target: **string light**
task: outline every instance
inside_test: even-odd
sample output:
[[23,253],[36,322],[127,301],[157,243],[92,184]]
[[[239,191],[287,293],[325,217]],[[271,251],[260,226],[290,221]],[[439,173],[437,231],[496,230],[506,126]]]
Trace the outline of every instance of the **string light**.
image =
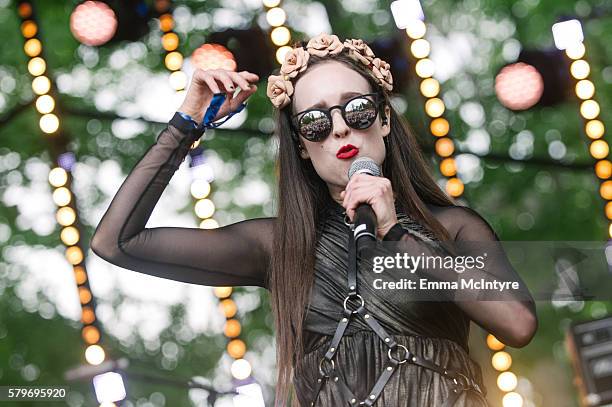
[[[187,77],[181,70],[184,58],[179,50],[180,40],[178,34],[172,31],[175,26],[169,0],[156,0],[155,8],[159,15],[159,26],[163,33],[161,37],[162,48],[166,51],[164,62],[167,69],[171,72],[169,76],[170,86],[178,92],[183,92],[187,85]],[[233,291],[231,287],[215,287],[214,292],[219,299],[219,306],[226,319],[224,333],[228,338],[227,351],[230,356],[235,359],[231,371],[235,378],[246,379],[251,373],[251,366],[243,357],[246,352],[246,344],[239,338],[242,328],[240,323],[235,317],[237,310],[236,303],[230,298]],[[208,179],[198,176],[205,171],[193,171],[195,175],[190,187],[190,192],[194,200],[194,213],[201,220],[200,229],[213,229],[220,226],[214,218],[215,206],[210,198],[212,177]],[[226,69],[235,71],[237,67],[235,59],[229,50],[217,44],[205,44],[192,53],[192,62],[195,67],[202,69]],[[191,147],[192,167],[200,168],[208,163],[196,164],[197,158],[202,156],[199,139]],[[279,42],[286,33],[277,30],[276,35]],[[272,8],[279,4],[273,0],[266,0]],[[208,173],[212,174],[212,169],[207,167]]]
[[170,71],[169,80],[170,85],[175,91],[180,92],[184,91],[187,85],[187,78],[185,74],[180,71],[183,65],[184,60],[183,55],[178,49],[180,44],[180,39],[177,33],[173,31],[175,25],[171,7],[171,2],[167,0],[156,0],[154,8],[159,15],[159,27],[162,32],[161,41],[162,47],[166,52],[164,59],[165,66]]
[[425,37],[427,30],[422,9],[416,3],[412,4],[411,9],[402,9],[408,6],[395,1],[392,5],[392,10],[397,27],[405,30],[410,42],[410,52],[416,60],[415,67],[415,74],[422,79],[419,88],[421,93],[425,99],[425,112],[431,119],[429,128],[432,135],[436,138],[435,145],[435,152],[441,159],[439,165],[440,172],[446,179],[445,190],[450,196],[457,198],[464,194],[464,184],[457,176],[457,166],[453,154],[455,150],[453,141],[449,136],[450,124],[443,116],[446,109],[444,101],[438,97],[440,90],[440,82],[432,77],[435,73],[435,63],[428,58],[431,52],[431,44]]
[[[87,347],[85,351],[85,359],[91,364],[97,365],[105,360],[105,352],[99,344],[101,337],[95,312],[95,301],[89,285],[89,280],[85,264],[85,254],[82,248],[80,225],[75,197],[72,191],[72,180],[71,169],[75,162],[74,154],[67,151],[66,138],[51,137],[53,160],[56,164],[48,173],[48,181],[52,189],[52,199],[57,207],[56,220],[61,227],[59,237],[65,248],[65,259],[72,265],[80,304],[82,308],[81,320],[82,324],[81,336]],[[32,90],[37,96],[35,106],[40,115],[39,124],[41,131],[46,134],[56,134],[60,132],[60,120],[56,111],[56,102],[51,93],[54,88],[49,75],[45,75],[48,69],[44,56],[44,47],[41,38],[37,37],[40,33],[32,4],[28,1],[20,0],[17,6],[18,14],[22,20],[21,31],[24,38],[23,50],[25,55],[30,58],[27,64],[28,71],[32,77]]]
[[585,58],[587,49],[584,44],[584,36],[581,23],[577,19],[555,23],[552,28],[556,47],[561,50],[565,49],[565,53],[571,61],[570,70],[571,76],[576,80],[575,87],[575,94],[580,101],[579,112],[583,119],[585,132],[589,142],[588,148],[590,154],[596,161],[594,165],[594,172],[601,182],[599,192],[601,197],[605,202],[605,215],[608,222],[608,239],[612,238],[612,208],[610,204],[612,200],[612,182],[609,178],[612,174],[612,164],[608,157],[610,152],[609,143],[604,139],[605,133],[605,126],[599,118],[601,111],[600,105],[594,98],[596,91],[594,83],[588,78],[591,71],[590,66]]

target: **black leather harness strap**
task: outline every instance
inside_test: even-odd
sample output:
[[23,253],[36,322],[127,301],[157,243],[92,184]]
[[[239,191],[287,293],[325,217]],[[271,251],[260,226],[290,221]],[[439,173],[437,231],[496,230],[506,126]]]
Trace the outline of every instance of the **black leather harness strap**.
[[[347,280],[348,286],[348,293],[344,300],[342,316],[325,354],[319,364],[319,374],[315,388],[315,394],[310,406],[315,406],[324,385],[329,381],[338,387],[349,406],[356,406],[360,405],[373,406],[382,393],[387,383],[401,364],[410,363],[432,370],[447,378],[453,382],[453,392],[445,402],[443,407],[452,407],[464,391],[473,391],[484,399],[484,393],[476,382],[459,371],[445,368],[429,360],[420,357],[412,353],[403,345],[397,343],[393,336],[388,334],[382,326],[366,308],[364,299],[357,293],[357,262],[356,247],[352,227],[349,231],[348,266]],[[388,359],[383,370],[365,400],[360,401],[349,388],[346,383],[336,372],[336,366],[334,358],[346,329],[352,318],[356,315],[360,316],[388,348]]]

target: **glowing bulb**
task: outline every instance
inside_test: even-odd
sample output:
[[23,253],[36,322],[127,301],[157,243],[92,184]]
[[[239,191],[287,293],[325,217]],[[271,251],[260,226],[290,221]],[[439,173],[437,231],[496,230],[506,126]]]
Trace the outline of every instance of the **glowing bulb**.
[[436,118],[431,122],[430,126],[430,130],[434,136],[441,137],[446,136],[448,133],[450,129],[450,125],[448,121],[444,118]]
[[492,365],[496,370],[500,371],[504,371],[508,369],[512,364],[512,360],[511,355],[504,351],[499,351],[494,354],[491,361]]
[[523,399],[521,395],[515,392],[509,392],[503,396],[502,403],[503,407],[522,407],[523,405]]
[[460,196],[463,192],[464,190],[464,186],[463,182],[459,179],[455,177],[456,178],[453,178],[449,179],[446,185],[446,190],[450,196],[456,197]]
[[575,89],[576,95],[581,99],[586,100],[584,99],[589,99],[593,97],[595,90],[594,84],[591,81],[587,80],[581,80],[576,84]]
[[573,77],[577,79],[584,79],[589,75],[590,71],[590,67],[588,63],[586,61],[582,60],[577,60],[572,63],[570,67],[570,71]]
[[450,138],[446,137],[437,140],[435,144],[435,150],[438,155],[442,157],[447,157],[451,155],[454,151],[454,146],[453,142]]
[[39,76],[35,78],[34,78],[32,82],[32,88],[34,92],[38,95],[41,95],[46,93],[50,90],[50,86],[51,84],[49,79],[45,76]]
[[82,336],[85,342],[89,344],[93,344],[97,343],[100,339],[100,334],[99,330],[95,327],[90,325],[83,328],[82,332]]
[[86,304],[90,302],[92,298],[92,295],[90,291],[85,287],[79,287],[78,290],[79,299],[81,303],[82,304]]
[[417,39],[421,38],[425,35],[426,31],[426,26],[424,22],[420,20],[416,19],[412,21],[411,21],[410,25],[405,29],[408,36],[413,39]]
[[607,142],[603,140],[599,139],[592,142],[589,148],[590,153],[594,158],[599,159],[601,159],[606,158],[609,152],[609,146]]
[[210,183],[205,180],[201,179],[197,179],[192,182],[190,190],[192,196],[196,199],[202,199],[206,198],[209,194],[211,190]]
[[164,14],[159,17],[161,31],[166,32],[170,31],[174,27],[174,23],[173,18],[171,14]]
[[612,220],[612,201],[606,203],[605,208],[606,216],[607,218]]
[[580,110],[582,116],[586,119],[593,119],[598,116],[600,112],[600,108],[598,103],[596,101],[592,100],[585,100],[585,101],[581,103]]
[[235,319],[231,319],[227,320],[224,328],[224,332],[225,336],[232,338],[233,338],[239,335],[241,331],[241,326],[239,322]]
[[37,76],[41,75],[45,72],[46,68],[46,64],[44,60],[40,57],[33,57],[28,63],[28,70],[32,76]]
[[177,34],[175,33],[170,32],[165,34],[162,37],[162,44],[163,48],[167,51],[174,51],[178,46],[179,42],[179,38]]
[[194,209],[197,216],[202,219],[209,218],[214,214],[215,208],[214,203],[209,199],[202,199],[195,203]]
[[236,359],[232,364],[231,368],[231,372],[233,377],[239,380],[243,380],[249,377],[252,369],[250,363],[244,359]]
[[75,280],[78,285],[80,285],[84,284],[87,280],[87,275],[83,268],[84,267],[76,266],[74,267],[75,279]]
[[276,7],[280,4],[280,0],[263,0],[263,5],[266,7],[271,8]]
[[422,78],[432,77],[435,71],[435,66],[433,62],[429,59],[425,58],[420,60],[416,63],[415,69],[418,76]]
[[420,87],[421,93],[426,97],[431,98],[437,96],[440,90],[440,86],[439,82],[435,79],[431,78],[427,78],[422,81]]
[[95,320],[95,314],[92,308],[87,306],[82,308],[82,315],[81,319],[83,323],[87,325],[93,323]]
[[497,339],[494,335],[490,334],[488,334],[486,340],[488,346],[491,350],[498,351],[504,348],[506,346],[502,342]]
[[568,47],[565,51],[568,57],[575,60],[582,58],[585,54],[585,47],[583,43],[581,42],[577,42]]
[[76,214],[72,208],[65,206],[60,208],[59,208],[57,212],[56,213],[56,219],[59,224],[63,226],[68,226],[74,223],[76,219]]
[[444,104],[442,100],[438,98],[431,98],[426,102],[425,106],[425,110],[427,114],[431,117],[437,117],[441,116],[444,112],[445,108]]
[[70,226],[63,228],[60,234],[60,238],[65,245],[70,246],[74,245],[78,242],[80,237],[79,234],[78,230],[73,226]]
[[67,248],[65,255],[70,264],[75,265],[81,263],[83,260],[83,253],[81,249],[77,246],[72,246]]
[[61,167],[54,167],[49,173],[48,178],[49,182],[52,186],[57,187],[63,186],[67,182],[68,178],[68,175],[66,171]]
[[187,84],[187,78],[184,72],[180,71],[176,71],[171,73],[169,79],[171,87],[176,90],[180,90],[185,88]]
[[210,218],[206,219],[205,219],[201,222],[199,227],[202,229],[214,229],[219,227],[219,226],[218,222],[214,219]]
[[280,26],[284,24],[286,20],[286,15],[285,11],[281,8],[277,7],[271,9],[267,11],[266,17],[267,21],[270,26],[276,27]]
[[597,139],[601,138],[604,134],[605,130],[605,128],[602,122],[598,120],[592,120],[586,123],[585,129],[587,136],[591,138],[592,139]]
[[171,71],[175,71],[180,69],[183,63],[183,55],[178,52],[174,51],[167,54],[165,58],[165,64],[167,68]]
[[232,299],[225,299],[220,302],[220,306],[226,318],[231,318],[235,315],[237,311],[237,307],[235,303]]
[[414,57],[419,58],[424,58],[428,56],[430,52],[430,44],[427,40],[423,39],[419,39],[414,41],[411,45],[411,51]]
[[233,339],[228,343],[227,348],[228,353],[231,357],[235,359],[239,359],[243,357],[246,351],[246,346],[244,342],[242,340],[238,339]]
[[39,40],[35,38],[30,38],[32,39],[27,40],[24,45],[24,51],[27,55],[31,57],[35,57],[39,55],[40,54],[42,50],[42,46],[40,41]]
[[601,197],[605,200],[612,200],[612,180],[607,180],[609,181],[604,181],[600,186],[600,193]]
[[59,126],[59,120],[57,116],[51,113],[41,116],[39,121],[39,125],[42,131],[48,134],[54,133],[58,130]]
[[507,392],[509,392],[515,389],[518,383],[516,375],[509,371],[507,371],[500,374],[497,379],[497,384],[500,390]]
[[440,162],[440,171],[444,176],[449,177],[454,176],[456,173],[456,163],[454,159],[455,158],[446,158]]
[[44,114],[50,113],[54,109],[55,105],[55,102],[53,98],[49,95],[42,95],[37,98],[36,103],[36,109],[37,109],[39,113]]
[[21,18],[25,19],[30,17],[32,13],[32,9],[31,4],[27,3],[28,2],[23,2],[18,5],[18,13]]
[[278,48],[276,52],[276,59],[280,65],[281,64],[284,62],[284,61],[286,53],[290,51],[293,48],[289,46],[283,46],[279,48]]
[[85,357],[88,363],[92,365],[98,365],[102,363],[105,359],[105,353],[102,347],[98,345],[91,345],[87,347],[85,353]]
[[53,199],[53,200],[57,206],[65,206],[69,204],[71,200],[71,192],[65,187],[60,187],[55,190],[52,195]]
[[30,38],[36,35],[38,29],[36,23],[31,20],[27,20],[22,23],[21,26],[22,35],[26,38]]
[[230,296],[234,288],[230,287],[214,287],[213,291],[216,297],[221,298],[225,298]]
[[595,168],[596,175],[601,179],[607,179],[611,177],[612,175],[612,164],[610,161],[606,160],[601,160],[596,163]]
[[277,46],[281,46],[285,45],[290,41],[291,37],[291,35],[289,29],[283,26],[281,26],[273,29],[270,35],[271,35],[272,42]]

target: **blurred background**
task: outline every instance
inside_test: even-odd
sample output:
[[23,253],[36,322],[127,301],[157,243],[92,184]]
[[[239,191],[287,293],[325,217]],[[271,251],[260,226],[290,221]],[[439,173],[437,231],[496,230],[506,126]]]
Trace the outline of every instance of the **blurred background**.
[[[267,291],[255,287],[213,288],[173,282],[115,267],[94,255],[88,247],[91,234],[126,175],[151,144],[183,100],[185,87],[195,68],[223,68],[254,71],[263,79],[279,66],[289,44],[327,31],[344,38],[364,38],[379,57],[391,63],[395,82],[393,105],[412,125],[441,185],[451,196],[477,210],[493,227],[502,241],[607,241],[612,233],[612,182],[605,123],[610,123],[612,100],[612,10],[609,2],[594,0],[403,0],[392,2],[373,0],[228,0],[30,1],[0,0],[0,285],[0,385],[65,385],[72,389],[63,406],[91,406],[272,405],[275,374],[273,327]],[[219,129],[207,132],[171,181],[148,225],[212,228],[249,218],[274,215],[274,162],[276,145],[272,112],[263,80],[245,110]],[[573,384],[572,353],[564,336],[573,322],[607,318],[612,308],[610,301],[538,301],[539,332],[525,349],[509,349],[474,324],[470,340],[472,357],[481,364],[491,406],[577,406],[584,398]],[[611,389],[612,356],[597,387]],[[597,337],[612,338],[611,328]],[[605,400],[591,395],[592,406]]]

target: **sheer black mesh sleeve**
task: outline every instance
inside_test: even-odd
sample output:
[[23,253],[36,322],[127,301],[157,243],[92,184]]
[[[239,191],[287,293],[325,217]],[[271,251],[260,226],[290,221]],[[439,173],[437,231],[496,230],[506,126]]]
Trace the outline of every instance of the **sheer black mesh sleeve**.
[[197,136],[182,131],[171,124],[158,135],[157,139],[131,171],[119,189],[97,227],[91,242],[91,250],[100,257],[111,263],[124,268],[156,276],[189,283],[213,286],[233,286],[238,285],[267,287],[267,273],[271,249],[274,218],[263,218],[247,220],[215,229],[206,230],[197,228],[169,227],[144,228],[160,197],[187,154]]
[[[501,282],[517,282],[520,288],[501,291],[485,291],[475,288],[461,289],[453,292],[455,302],[472,320],[508,345],[518,347],[526,345],[531,339],[537,328],[537,320],[534,301],[527,287],[507,257],[497,235],[485,219],[470,207],[451,206],[438,208],[435,212],[438,220],[445,226],[454,240],[448,243],[462,256],[478,256],[486,252],[484,268],[467,269],[460,273],[443,268],[419,269],[415,272],[428,280],[440,282],[449,282],[472,279],[482,284],[496,281]],[[396,227],[395,232],[388,235],[387,240],[396,240],[396,252],[418,253],[427,256],[448,255],[449,252],[434,245],[425,243],[407,229],[399,234]]]

